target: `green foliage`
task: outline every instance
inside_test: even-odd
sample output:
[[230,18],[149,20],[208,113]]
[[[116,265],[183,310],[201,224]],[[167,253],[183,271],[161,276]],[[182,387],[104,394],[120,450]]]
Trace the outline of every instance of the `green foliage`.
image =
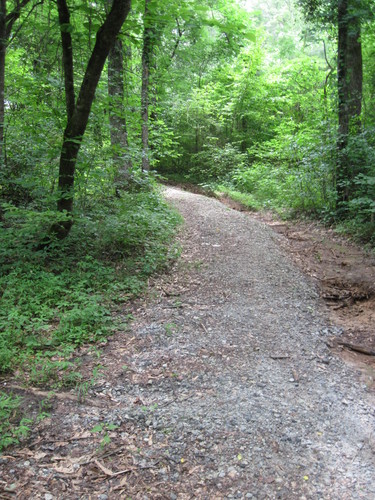
[[9,395],[3,392],[0,392],[0,452],[10,445],[19,443],[19,441],[27,436],[30,430],[29,425],[31,423],[30,419],[20,418],[19,411],[21,403],[21,398],[17,396]]
[[242,169],[246,156],[238,150],[238,148],[230,144],[226,144],[223,148],[221,148],[214,144],[208,144],[202,151],[191,156],[191,160],[193,165],[190,170],[190,175],[197,180],[209,182],[217,179],[225,180],[232,171],[237,168]]
[[258,211],[263,207],[256,198],[250,193],[246,192],[238,191],[227,185],[216,185],[215,188],[215,193],[219,196],[225,195],[237,202],[246,207],[250,210]]
[[350,233],[356,237],[373,245],[375,244],[375,152],[374,129],[367,129],[361,134],[351,138],[345,151],[349,162],[352,166],[351,171],[351,178],[348,178],[347,183],[350,190],[353,193],[351,198],[345,205],[341,205],[347,212],[347,221],[342,223],[342,227],[346,227]]
[[[305,213],[331,221],[344,218],[370,241],[374,214],[374,161],[372,136],[375,124],[375,25],[372,4],[367,0],[356,2],[350,14],[361,19],[364,64],[362,134],[348,145],[351,174],[345,183],[352,196],[345,206],[336,206],[337,127],[336,28],[337,2],[272,0],[265,7],[261,0],[246,1],[246,11],[236,1],[151,2],[149,19],[143,19],[144,3],[135,2],[121,32],[125,61],[123,114],[127,121],[129,148],[123,153],[133,161],[133,179],[126,187],[132,195],[149,188],[149,179],[139,173],[143,151],[141,150],[141,53],[144,22],[153,28],[153,63],[150,69],[150,153],[153,167],[163,174],[178,174],[204,185],[224,184],[230,191],[249,195],[254,205],[272,207],[294,213]],[[15,36],[7,49],[5,90],[5,160],[0,166],[0,196],[5,205],[5,218],[1,222],[7,230],[7,238],[23,240],[21,245],[5,245],[10,265],[32,250],[54,220],[66,217],[50,209],[55,205],[60,146],[66,119],[59,30],[55,30],[58,12],[54,3],[37,3],[31,16],[26,7],[14,29]],[[86,241],[95,262],[92,271],[104,284],[113,281],[105,260],[128,260],[129,275],[126,283],[134,291],[140,290],[140,271],[130,277],[132,266],[150,270],[158,266],[158,257],[154,263],[147,246],[141,243],[140,259],[135,258],[141,238],[152,238],[153,208],[150,206],[143,217],[122,208],[98,208],[104,198],[112,197],[117,165],[113,162],[107,107],[110,107],[105,70],[99,84],[75,171],[75,209],[79,213],[80,229],[93,234],[100,223],[96,242],[90,235]],[[95,286],[88,299],[83,291],[74,308],[56,305],[57,311],[43,307],[37,321],[34,313],[27,309],[13,321],[29,323],[28,315],[34,314],[35,328],[56,318],[52,343],[65,339],[77,343],[100,337],[107,330],[109,315]],[[76,49],[74,55],[76,91],[105,13],[106,3],[72,5],[69,31]],[[66,284],[64,272],[51,270],[53,278],[41,263],[39,251],[34,259],[26,257],[24,266],[35,264],[41,288],[50,296],[48,281],[54,282],[54,289],[67,287],[69,297],[75,284]],[[56,242],[56,253],[65,252],[71,260],[79,245],[72,235],[73,250]],[[7,364],[15,347],[13,344],[2,346],[3,363]],[[18,276],[9,272],[10,282],[29,276],[24,268]],[[62,300],[58,292],[53,292],[52,302]]]
[[96,425],[92,428],[90,432],[94,434],[99,434],[101,437],[100,445],[100,449],[106,448],[104,447],[111,443],[110,431],[111,432],[112,432],[119,428],[118,427],[118,426],[112,423],[108,423],[104,422],[105,423],[100,423]]
[[172,255],[169,250],[169,242],[174,227],[180,218],[163,202],[159,193],[153,190],[124,193],[122,198],[79,217],[68,240],[54,242],[48,249],[36,250],[36,245],[45,235],[51,219],[55,214],[50,211],[38,212],[5,204],[2,224],[0,228],[0,289],[1,297],[0,322],[0,365],[3,372],[19,367],[28,372],[27,379],[32,383],[40,385],[50,384],[59,385],[78,383],[74,374],[76,367],[67,361],[74,346],[103,339],[112,333],[114,326],[111,314],[111,302],[125,301],[138,294],[144,287],[148,276],[167,263]]
[[[153,167],[162,173],[173,174],[218,190],[254,209],[268,207],[290,214],[307,214],[330,222],[340,220],[342,228],[375,245],[375,104],[375,26],[367,0],[353,14],[361,18],[364,70],[362,132],[351,138],[343,154],[347,160],[348,174],[344,181],[337,171],[337,128],[336,33],[332,26],[334,10],[322,2],[298,2],[317,24],[312,30],[290,2],[271,0],[266,9],[260,0],[250,2],[259,12],[250,13],[229,0],[150,3],[149,23],[153,29],[153,63],[150,69],[150,152]],[[169,245],[178,216],[163,203],[151,177],[141,172],[141,64],[144,3],[135,3],[121,33],[125,60],[123,117],[126,118],[129,147],[124,153],[134,166],[120,199],[113,199],[118,166],[113,160],[108,113],[108,86],[105,71],[99,83],[77,163],[74,189],[75,209],[73,230],[66,241],[50,241],[50,224],[69,221],[69,215],[56,212],[57,180],[62,137],[66,122],[60,40],[55,3],[36,3],[32,12],[24,8],[12,32],[6,58],[4,153],[0,160],[0,372],[17,371],[26,383],[75,388],[82,401],[91,383],[83,378],[71,356],[76,346],[105,339],[114,329],[113,311],[117,303],[122,305],[142,291],[149,275],[161,269],[178,251]],[[71,22],[68,27],[73,39],[75,81],[78,87],[107,7],[106,3],[71,5]],[[15,412],[19,400],[3,396],[0,412]],[[337,188],[346,188],[350,195],[345,203],[337,205]],[[17,430],[4,431],[5,439],[17,440]],[[175,328],[166,328],[168,336]],[[48,248],[40,244],[49,240]]]

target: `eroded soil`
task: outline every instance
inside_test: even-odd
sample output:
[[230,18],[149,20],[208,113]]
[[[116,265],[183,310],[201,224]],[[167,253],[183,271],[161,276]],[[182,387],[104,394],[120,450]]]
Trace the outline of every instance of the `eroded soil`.
[[[51,415],[35,426],[29,439],[0,458],[0,499],[168,499],[172,500],[242,498],[269,499],[373,499],[375,495],[375,435],[372,385],[336,355],[342,347],[331,348],[333,338],[372,348],[371,340],[357,332],[371,331],[371,275],[374,263],[364,258],[369,289],[365,298],[363,280],[359,289],[353,285],[359,254],[334,246],[321,229],[302,225],[293,227],[267,220],[267,224],[248,214],[231,210],[217,200],[169,188],[165,194],[186,220],[179,237],[183,256],[168,273],[152,281],[149,294],[118,314],[126,317],[131,311],[135,320],[100,347],[101,353],[88,347],[79,351],[89,382],[73,390],[50,395],[47,389],[25,389],[12,379],[2,381],[2,388],[12,388],[24,395],[37,414],[44,407]],[[337,272],[332,259],[338,257],[344,263]],[[360,358],[365,355],[351,350],[351,356]],[[320,285],[323,269],[326,288]],[[332,289],[332,283],[346,285]],[[332,306],[324,305],[323,295]],[[321,267],[325,258],[331,263]],[[89,378],[97,369],[98,377]]]
[[[328,343],[342,359],[352,366],[361,370],[363,378],[370,387],[374,388],[375,381],[375,251],[366,250],[348,239],[317,223],[298,221],[283,221],[271,212],[252,213],[252,216],[265,223],[275,231],[285,237],[283,244],[296,263],[302,270],[316,281],[320,294],[326,304],[333,323],[341,327],[340,336],[332,337]],[[248,212],[247,207],[223,195],[218,199],[227,206],[237,211]],[[181,188],[199,194],[206,194],[203,188],[186,183]],[[214,197],[214,193],[207,194]]]
[[[332,230],[312,222],[290,221],[286,222],[278,219],[271,213],[253,213],[252,216],[264,222],[275,231],[286,238],[282,243],[297,265],[316,282],[321,296],[327,306],[329,316],[334,324],[341,327],[340,336],[333,336],[326,342],[331,346],[335,353],[352,366],[361,370],[363,380],[374,392],[375,388],[375,254],[362,248],[344,237],[340,236]],[[225,197],[221,201],[235,210],[246,211],[244,206]]]

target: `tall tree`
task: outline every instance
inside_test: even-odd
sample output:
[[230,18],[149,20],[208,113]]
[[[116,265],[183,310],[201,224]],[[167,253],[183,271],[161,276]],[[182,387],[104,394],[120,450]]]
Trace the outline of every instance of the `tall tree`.
[[128,149],[129,149],[127,127],[125,110],[124,105],[124,75],[123,48],[121,39],[118,37],[110,50],[108,58],[108,79],[109,111],[110,135],[114,161],[116,169],[115,181],[117,193],[121,189],[129,178],[129,171],[132,165]]
[[149,146],[149,97],[150,71],[155,31],[152,22],[150,10],[150,6],[151,0],[145,0],[144,23],[142,57],[142,75],[141,98],[142,139],[142,170],[148,171],[150,167]]
[[337,188],[338,202],[346,202],[350,200],[351,182],[355,174],[355,169],[351,163],[346,150],[348,145],[349,135],[355,135],[360,131],[362,102],[363,70],[362,66],[361,27],[360,15],[355,9],[356,0],[339,0],[337,13],[338,31],[338,65],[337,69],[338,81],[338,117],[339,121],[338,136],[338,154]]
[[97,86],[107,57],[130,10],[132,0],[113,0],[112,7],[105,20],[97,32],[95,45],[88,63],[77,100],[73,109],[71,106],[72,90],[67,79],[71,79],[73,61],[70,51],[69,45],[72,41],[65,35],[70,33],[70,24],[67,25],[61,17],[60,12],[70,13],[65,0],[58,0],[59,9],[59,18],[63,51],[65,87],[70,95],[66,97],[67,109],[67,123],[64,133],[60,159],[58,189],[59,187],[59,196],[56,209],[61,212],[67,211],[69,218],[52,226],[52,233],[60,239],[64,238],[68,235],[73,223],[72,213],[73,209],[73,194],[76,162],[88,121]]
[[307,19],[323,26],[334,26],[337,30],[337,81],[338,103],[338,137],[337,144],[338,154],[336,180],[337,184],[337,199],[339,204],[349,201],[352,187],[351,183],[356,173],[347,153],[347,148],[350,136],[355,136],[360,131],[361,119],[363,74],[362,63],[361,22],[367,10],[364,0],[331,0],[327,2],[320,0],[299,0]]

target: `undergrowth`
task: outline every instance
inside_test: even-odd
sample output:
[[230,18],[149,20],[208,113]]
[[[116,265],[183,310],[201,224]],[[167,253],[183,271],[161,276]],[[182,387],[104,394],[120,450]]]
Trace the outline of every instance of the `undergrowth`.
[[34,211],[9,205],[5,206],[0,235],[0,289],[1,297],[0,320],[0,372],[19,370],[26,371],[37,385],[39,376],[41,384],[60,380],[60,373],[69,372],[71,367],[65,361],[75,347],[87,342],[95,342],[110,335],[114,328],[111,312],[113,302],[124,302],[140,293],[146,282],[148,276],[166,264],[171,255],[168,243],[178,218],[155,192],[126,193],[122,199],[78,218],[69,237],[64,242],[57,242],[47,250],[35,250],[37,243],[50,223],[52,214],[40,214]]
[[214,191],[217,196],[224,195],[230,198],[248,208],[249,210],[256,211],[260,210],[262,207],[261,203],[250,193],[244,193],[224,185],[219,185],[215,186]]
[[19,411],[21,401],[21,397],[5,394],[7,393],[0,392],[0,452],[9,445],[18,443],[21,438],[25,437],[29,433],[31,420],[25,418],[21,418]]
[[[162,201],[161,195],[153,189],[125,193],[120,199],[94,206],[83,214],[77,214],[71,233],[66,240],[53,242],[48,248],[37,249],[58,214],[51,210],[3,204],[0,223],[0,375],[14,374],[26,384],[54,388],[83,386],[82,376],[72,354],[79,345],[103,341],[117,329],[125,326],[116,323],[115,309],[121,307],[123,312],[126,302],[138,295],[144,288],[150,275],[168,264],[169,260],[176,257],[178,249],[170,245],[172,234],[181,217]],[[2,393],[0,397],[1,440],[0,449],[19,440],[17,435],[28,431],[19,418],[17,426],[10,423],[10,417],[19,405],[19,399]]]

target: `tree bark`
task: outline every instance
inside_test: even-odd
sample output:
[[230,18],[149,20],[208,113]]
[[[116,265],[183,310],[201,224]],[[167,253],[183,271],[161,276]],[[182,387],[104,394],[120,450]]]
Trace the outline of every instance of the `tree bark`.
[[350,71],[348,88],[349,98],[348,108],[350,120],[349,124],[350,128],[349,132],[358,133],[361,128],[361,121],[363,81],[363,65],[361,39],[361,23],[358,16],[352,16],[350,24],[350,28],[348,32],[348,42],[347,46],[348,52],[347,58],[349,73]]
[[65,0],[57,0],[58,13],[59,17],[59,22],[61,34],[62,50],[63,54],[62,58],[64,73],[65,96],[68,121],[72,118],[74,112],[75,104],[74,77],[73,54],[72,40],[71,36],[70,13]]
[[5,109],[5,69],[6,47],[7,43],[6,30],[6,0],[0,0],[0,169],[4,163],[4,131]]
[[142,59],[142,77],[141,100],[142,139],[142,171],[149,171],[150,167],[149,148],[149,79],[153,45],[154,31],[150,22],[149,9],[150,0],[145,0],[144,25]]
[[100,77],[111,47],[114,43],[123,24],[130,10],[131,0],[113,0],[112,7],[103,24],[97,33],[95,45],[89,61],[86,70],[81,86],[78,98],[71,117],[68,121],[64,134],[60,159],[59,176],[59,198],[57,204],[58,211],[68,213],[69,219],[53,225],[51,231],[57,238],[62,239],[68,235],[73,223],[72,213],[73,207],[73,196],[75,169],[78,154],[86,128],[92,104]]
[[347,144],[347,139],[349,131],[348,95],[348,68],[347,64],[348,40],[348,0],[340,0],[338,6],[338,65],[337,69],[338,87],[338,113],[339,123],[338,134],[339,132],[338,147],[339,151],[343,150]]
[[124,70],[122,41],[118,38],[109,53],[108,60],[108,92],[110,100],[109,109],[109,117],[111,144],[113,151],[113,158],[116,168],[115,184],[117,193],[121,190],[129,179],[130,175],[129,171],[132,165],[129,153],[128,137],[126,119],[124,104]]
[[351,0],[340,0],[338,4],[338,67],[337,71],[338,79],[338,116],[339,120],[337,150],[338,148],[337,176],[337,190],[338,202],[342,204],[349,201],[351,193],[351,185],[355,172],[347,153],[348,142],[350,135],[355,135],[360,131],[361,125],[362,87],[363,78],[361,41],[360,40],[361,28],[360,19],[351,10]]

